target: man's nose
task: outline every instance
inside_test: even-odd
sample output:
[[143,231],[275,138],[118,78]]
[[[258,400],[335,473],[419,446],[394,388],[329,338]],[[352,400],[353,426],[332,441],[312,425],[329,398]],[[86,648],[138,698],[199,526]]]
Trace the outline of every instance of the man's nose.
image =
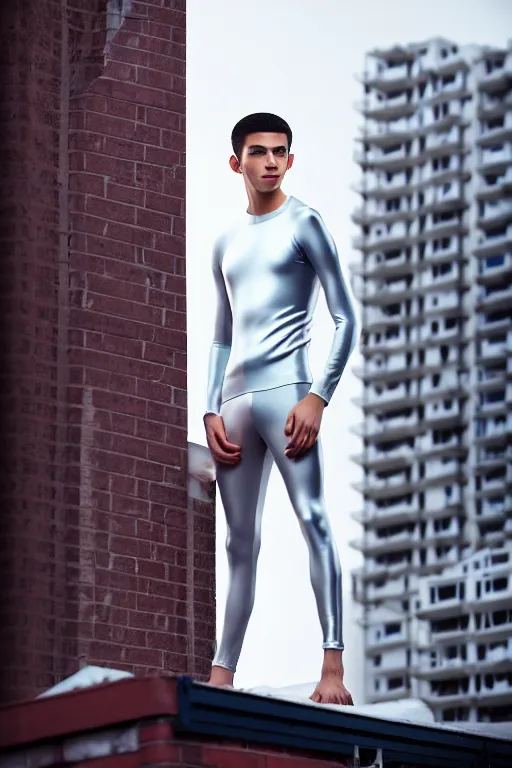
[[267,152],[266,162],[266,166],[269,167],[275,168],[277,165],[275,158],[275,157],[272,151],[268,151],[270,152]]

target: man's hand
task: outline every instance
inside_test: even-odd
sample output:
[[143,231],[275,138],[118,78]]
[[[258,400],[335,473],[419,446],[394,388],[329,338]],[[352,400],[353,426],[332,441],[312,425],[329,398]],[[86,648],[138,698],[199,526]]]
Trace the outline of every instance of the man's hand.
[[285,450],[285,454],[288,458],[293,459],[298,458],[304,454],[313,446],[317,439],[323,413],[326,403],[323,399],[313,393],[309,393],[305,398],[292,408],[288,416],[285,427],[285,435],[290,438],[288,444]]
[[231,443],[227,439],[224,422],[221,416],[216,414],[205,414],[204,421],[208,445],[211,452],[215,460],[220,463],[230,465],[235,465],[241,460],[241,447]]

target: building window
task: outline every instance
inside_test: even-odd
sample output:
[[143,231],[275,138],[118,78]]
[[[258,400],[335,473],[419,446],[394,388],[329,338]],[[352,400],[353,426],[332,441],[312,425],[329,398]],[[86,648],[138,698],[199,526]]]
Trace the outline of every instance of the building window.
[[456,596],[456,585],[446,585],[438,587],[438,591],[439,601],[454,599]]
[[388,679],[388,689],[389,691],[398,689],[403,687],[404,685],[403,677],[394,677],[396,678],[392,678]]

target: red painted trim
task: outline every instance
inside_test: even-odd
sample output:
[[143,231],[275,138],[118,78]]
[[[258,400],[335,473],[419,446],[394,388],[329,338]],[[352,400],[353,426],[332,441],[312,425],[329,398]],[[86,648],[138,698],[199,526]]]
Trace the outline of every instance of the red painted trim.
[[0,709],[0,750],[22,746],[44,740],[66,737],[70,735],[140,720],[146,718],[177,714],[177,691],[176,680],[171,677],[156,677],[152,678],[123,680],[113,683],[106,683],[56,696],[20,702]]

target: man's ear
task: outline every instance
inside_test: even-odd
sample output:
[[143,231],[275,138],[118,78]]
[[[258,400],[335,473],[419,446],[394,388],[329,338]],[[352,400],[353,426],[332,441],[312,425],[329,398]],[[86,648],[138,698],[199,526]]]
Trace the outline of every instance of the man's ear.
[[229,160],[229,164],[232,170],[236,173],[242,173],[241,168],[238,160],[235,155],[231,155],[230,159]]
[[287,170],[288,170],[292,167],[294,160],[294,154],[290,154],[288,160],[287,166]]

